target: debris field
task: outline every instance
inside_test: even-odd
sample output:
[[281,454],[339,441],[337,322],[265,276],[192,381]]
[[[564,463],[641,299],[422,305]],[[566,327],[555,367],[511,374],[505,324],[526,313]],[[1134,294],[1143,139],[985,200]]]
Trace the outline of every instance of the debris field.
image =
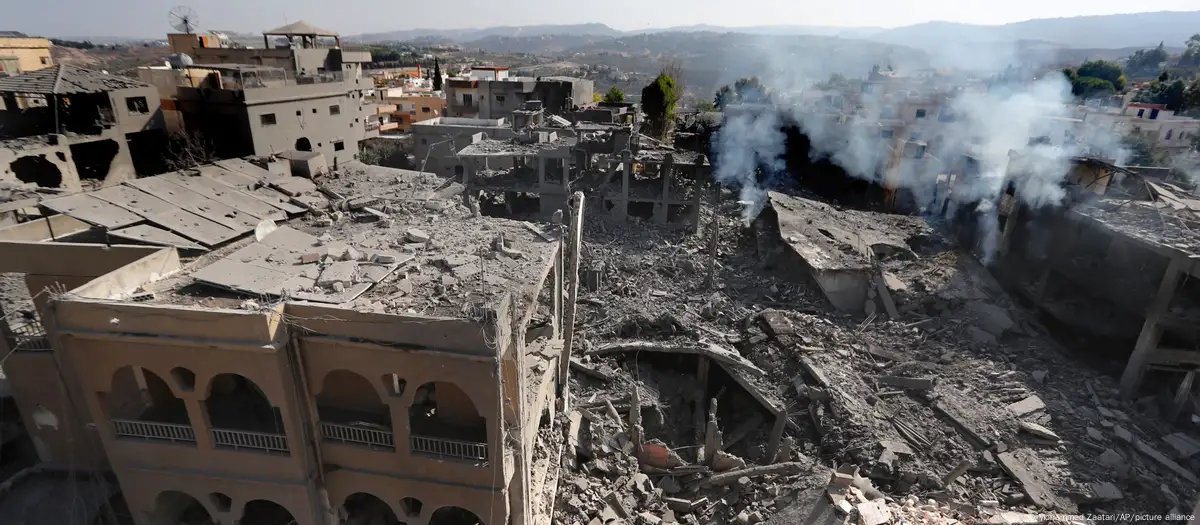
[[555,523],[574,525],[689,523],[697,524],[888,523],[1083,523],[1087,514],[1189,514],[1200,480],[1200,445],[1192,434],[1163,420],[1154,397],[1130,401],[1118,397],[1117,382],[1054,341],[1046,327],[1010,299],[984,266],[937,230],[880,215],[875,234],[903,239],[907,248],[877,254],[875,286],[888,304],[865,315],[838,314],[815,283],[770,266],[754,230],[740,220],[742,209],[728,193],[717,208],[705,210],[699,236],[588,220],[584,231],[569,410],[565,415],[568,445],[555,506]]

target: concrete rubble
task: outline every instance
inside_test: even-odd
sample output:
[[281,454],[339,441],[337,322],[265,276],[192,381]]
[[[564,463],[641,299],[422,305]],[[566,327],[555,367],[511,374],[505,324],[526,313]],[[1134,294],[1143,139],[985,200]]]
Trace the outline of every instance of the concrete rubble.
[[[857,292],[879,305],[875,311],[846,312],[826,287],[796,277],[763,249],[772,225],[745,226],[732,195],[700,218],[706,232],[693,236],[589,222],[585,229],[575,355],[571,363],[572,413],[582,421],[576,466],[565,468],[556,518],[562,524],[649,523],[1063,523],[1070,514],[1184,512],[1195,502],[1200,455],[1194,432],[1183,432],[1162,420],[1147,401],[1120,398],[1115,379],[1072,356],[1049,336],[1049,330],[1013,300],[984,267],[942,234],[886,215],[873,221],[873,245],[864,249],[837,247],[840,232],[792,218],[793,231],[814,231],[833,260],[853,261]],[[836,216],[855,225],[882,214],[858,211]],[[885,308],[879,290],[887,291],[892,308]],[[631,411],[639,412],[640,425],[630,425]],[[802,241],[782,239],[799,251]],[[782,407],[780,421],[769,409]]]

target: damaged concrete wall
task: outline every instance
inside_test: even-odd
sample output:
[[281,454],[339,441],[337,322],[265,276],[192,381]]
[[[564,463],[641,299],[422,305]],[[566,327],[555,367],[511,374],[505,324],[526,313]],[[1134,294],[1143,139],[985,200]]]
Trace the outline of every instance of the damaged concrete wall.
[[65,142],[65,137],[58,136],[57,143],[52,144],[41,138],[16,139],[0,142],[0,180],[6,180],[37,184],[42,187],[57,188],[72,192],[81,190],[80,179],[75,167],[70,149]]

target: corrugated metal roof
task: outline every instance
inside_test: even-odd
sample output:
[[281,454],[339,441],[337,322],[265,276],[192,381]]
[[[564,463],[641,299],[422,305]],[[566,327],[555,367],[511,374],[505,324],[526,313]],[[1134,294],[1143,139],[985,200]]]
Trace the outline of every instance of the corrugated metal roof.
[[62,95],[86,93],[100,93],[120,89],[152,87],[148,84],[131,78],[112,75],[102,72],[69,65],[58,65],[10,77],[0,78],[0,92],[8,92],[42,94],[58,94]]

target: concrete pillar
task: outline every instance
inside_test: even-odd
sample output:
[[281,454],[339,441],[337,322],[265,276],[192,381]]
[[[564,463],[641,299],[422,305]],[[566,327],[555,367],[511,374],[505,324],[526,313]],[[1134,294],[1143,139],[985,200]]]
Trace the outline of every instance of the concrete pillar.
[[1143,328],[1121,378],[1120,391],[1123,397],[1130,398],[1135,394],[1143,372],[1151,353],[1157,349],[1162,331],[1159,321],[1160,317],[1169,307],[1189,259],[1181,254],[1172,258],[1164,274],[1157,292],[1146,312]]

